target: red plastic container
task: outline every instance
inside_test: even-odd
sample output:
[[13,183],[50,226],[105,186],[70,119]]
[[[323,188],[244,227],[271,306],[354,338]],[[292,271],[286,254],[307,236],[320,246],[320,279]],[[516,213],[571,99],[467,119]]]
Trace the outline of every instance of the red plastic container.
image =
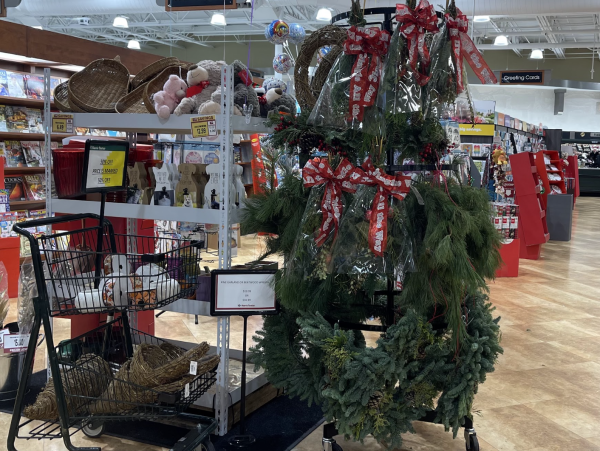
[[59,198],[65,198],[77,196],[82,194],[82,176],[84,168],[84,149],[52,149],[54,172],[54,180]]

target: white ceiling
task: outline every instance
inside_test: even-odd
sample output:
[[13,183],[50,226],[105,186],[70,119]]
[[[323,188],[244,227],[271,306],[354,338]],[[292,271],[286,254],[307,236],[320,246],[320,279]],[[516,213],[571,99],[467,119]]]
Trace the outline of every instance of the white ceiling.
[[[334,14],[344,12],[349,8],[350,0],[255,0],[253,18],[249,2],[238,0],[239,9],[226,11],[227,27],[219,27],[210,25],[211,11],[197,11],[169,13],[154,0],[21,0],[17,8],[8,8],[8,20],[100,42],[123,46],[131,39],[139,40],[143,50],[150,51],[159,44],[180,48],[196,45],[210,47],[225,40],[242,42],[263,37],[265,25],[277,18],[302,24],[308,33],[326,24],[316,20],[317,10],[324,5],[331,8]],[[472,15],[474,3],[476,14],[492,15],[490,23],[476,23],[473,32],[476,43],[484,50],[497,50],[492,44],[495,36],[502,34],[509,35],[509,49],[526,58],[531,48],[546,48],[545,58],[590,58],[595,49],[600,49],[600,0],[455,0],[465,14]],[[113,28],[112,23],[116,15],[126,15],[129,21],[129,29]],[[395,6],[395,0],[368,0],[367,7]],[[89,17],[89,25],[79,25],[79,17]],[[444,0],[431,0],[432,5]]]

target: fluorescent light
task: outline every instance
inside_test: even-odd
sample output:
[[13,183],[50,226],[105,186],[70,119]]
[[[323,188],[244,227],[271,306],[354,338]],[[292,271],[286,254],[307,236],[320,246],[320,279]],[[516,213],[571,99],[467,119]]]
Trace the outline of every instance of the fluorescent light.
[[543,59],[544,57],[543,51],[540,49],[533,49],[530,56],[530,59]]
[[138,50],[140,49],[140,45],[139,41],[133,39],[128,42],[128,46],[126,46],[130,49],[134,49]]
[[331,10],[330,10],[326,8],[321,8],[320,10],[319,8],[316,18],[316,20],[321,21],[331,21],[332,17],[332,15]]
[[34,26],[31,28],[40,29],[38,30],[43,30],[43,28],[40,24],[40,26]]
[[474,20],[472,21],[482,23],[491,21],[489,16],[474,16]]
[[506,46],[509,44],[508,41],[507,37],[503,35],[499,35],[501,36],[497,36],[495,39],[494,45],[497,46]]
[[226,26],[226,19],[223,13],[214,13],[211,19],[211,23],[212,25],[221,26]]
[[120,28],[129,28],[127,18],[122,16],[116,16],[113,22],[113,27]]

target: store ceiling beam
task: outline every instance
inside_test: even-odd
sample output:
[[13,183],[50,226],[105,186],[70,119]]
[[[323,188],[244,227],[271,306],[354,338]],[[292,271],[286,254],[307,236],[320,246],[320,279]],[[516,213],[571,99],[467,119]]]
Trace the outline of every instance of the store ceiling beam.
[[[547,32],[545,36],[548,42],[553,43],[558,43],[561,41],[550,31],[552,28],[546,17],[540,15],[537,19],[540,26],[543,30]],[[565,59],[565,54],[562,49],[557,47],[553,47],[552,49],[556,56],[561,59]]]
[[208,43],[201,41],[196,40],[188,37],[177,34],[171,33],[167,33],[167,36],[170,36],[176,39],[186,42],[191,43],[205,47],[212,48],[214,48],[214,46]]
[[510,44],[507,46],[497,46],[493,44],[481,44],[477,45],[478,49],[487,51],[490,50],[501,50],[524,49],[551,49],[555,48],[562,49],[582,49],[586,48],[593,49],[600,49],[600,42],[569,42],[553,43],[543,42],[541,43],[526,43]]
[[562,30],[553,29],[546,31],[539,29],[523,29],[519,31],[512,32],[493,32],[489,33],[481,30],[475,30],[475,36],[480,36],[495,37],[501,35],[509,37],[516,36],[544,36],[548,33],[551,33],[555,35],[587,35],[600,33],[600,28],[593,28],[569,30],[560,29]]

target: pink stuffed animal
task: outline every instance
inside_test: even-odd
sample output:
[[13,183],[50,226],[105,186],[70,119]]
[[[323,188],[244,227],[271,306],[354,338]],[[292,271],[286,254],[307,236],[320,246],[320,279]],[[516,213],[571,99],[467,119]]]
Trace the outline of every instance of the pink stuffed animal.
[[168,119],[180,102],[186,95],[187,86],[186,82],[176,75],[170,75],[162,90],[154,94],[153,98],[154,102],[154,107],[158,116],[162,119]]

